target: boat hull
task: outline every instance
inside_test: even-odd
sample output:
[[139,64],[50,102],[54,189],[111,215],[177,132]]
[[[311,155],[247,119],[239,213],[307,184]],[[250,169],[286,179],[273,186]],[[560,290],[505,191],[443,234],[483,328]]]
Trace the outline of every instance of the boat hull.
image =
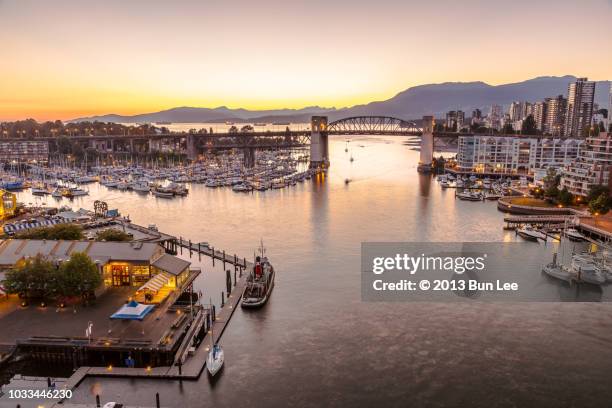
[[257,298],[245,297],[246,292],[248,288],[248,285],[245,289],[242,295],[241,307],[244,308],[253,308],[251,309],[259,308],[265,305],[270,297],[275,284],[275,271],[272,272],[271,282],[265,294],[262,298]]

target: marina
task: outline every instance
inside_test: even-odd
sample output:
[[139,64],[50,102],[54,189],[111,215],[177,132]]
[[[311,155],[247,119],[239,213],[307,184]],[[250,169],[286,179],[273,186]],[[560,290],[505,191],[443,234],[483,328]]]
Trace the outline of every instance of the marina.
[[[273,363],[275,355],[288,360],[299,350],[313,351],[314,338],[303,336],[303,326],[312,320],[327,328],[340,323],[350,308],[356,308],[367,321],[359,330],[352,323],[323,339],[348,345],[356,332],[367,337],[367,333],[382,328],[375,321],[373,311],[354,302],[360,286],[350,275],[358,265],[358,254],[338,242],[348,242],[352,245],[378,235],[404,241],[418,232],[426,239],[489,241],[520,240],[513,231],[504,231],[504,217],[493,200],[482,200],[478,204],[455,199],[452,191],[444,192],[435,180],[412,176],[415,164],[403,166],[404,154],[413,155],[408,149],[401,155],[393,153],[394,141],[364,139],[364,148],[352,152],[354,162],[344,150],[344,137],[330,142],[334,163],[324,177],[313,177],[310,183],[299,183],[294,187],[240,195],[228,188],[211,188],[201,183],[183,183],[190,190],[187,196],[165,201],[133,191],[109,188],[96,182],[87,184],[88,195],[64,201],[78,214],[77,208],[93,208],[94,200],[106,201],[109,209],[118,208],[121,218],[129,218],[131,222],[119,222],[111,227],[128,231],[137,239],[163,243],[165,249],[202,267],[204,281],[202,304],[204,317],[212,296],[219,317],[213,333],[224,332],[220,342],[224,352],[224,368],[215,375],[214,385],[207,378],[205,364],[211,342],[206,339],[194,354],[182,343],[178,346],[186,358],[180,369],[176,364],[128,368],[123,364],[108,366],[84,366],[67,377],[67,386],[75,393],[70,403],[93,404],[98,394],[103,401],[118,400],[135,404],[134,392],[145,393],[153,402],[156,392],[164,402],[176,395],[182,377],[187,402],[212,401],[213,392],[228,392],[243,380],[251,387],[263,386],[256,375],[263,370],[279,384],[285,373]],[[263,237],[273,256],[274,267],[280,270],[272,297],[264,307],[252,312],[237,306],[242,294],[240,266],[252,259],[254,237]],[[351,217],[334,227],[338,231],[334,241],[319,234],[331,227],[330,216],[349,206],[368,213],[368,219]],[[385,311],[414,329],[417,341],[424,341],[414,324],[400,316],[410,312],[423,317],[429,313],[418,304],[404,304]],[[464,314],[447,308],[444,317],[438,315],[433,323],[421,321],[430,336],[438,331],[438,322],[447,326]],[[333,293],[348,302],[346,307],[327,301],[315,305],[308,301],[319,291]],[[542,324],[551,314],[523,308],[524,317],[529,324]],[[237,263],[237,284],[221,309],[221,292],[227,293],[227,268],[234,284],[234,268]],[[316,259],[321,256],[331,261],[327,267],[338,272],[339,276],[329,276],[318,269]],[[304,381],[322,368],[310,359],[303,373],[294,374]],[[545,251],[550,255],[556,244],[546,246],[541,242],[531,245],[533,253],[521,254],[518,259]],[[492,324],[501,328],[501,322],[464,322],[470,330],[483,330]],[[426,202],[447,215],[443,224],[420,204]],[[27,189],[17,193],[21,202],[43,203]],[[516,308],[490,304],[501,317],[516,314]],[[443,341],[437,340],[430,346],[424,346],[429,353],[438,353]],[[285,399],[294,392],[281,384],[277,392]],[[557,283],[544,281],[550,294],[562,289]],[[534,280],[543,279],[540,267],[531,271]],[[389,211],[398,214],[390,223],[385,216]],[[394,362],[384,359],[385,366],[399,369]],[[370,200],[375,196],[382,205],[370,206]],[[425,364],[427,359],[418,355],[413,358]],[[566,340],[576,341],[571,333],[565,333]],[[332,257],[332,251],[341,251],[342,257]],[[273,352],[265,345],[278,344]],[[520,352],[529,355],[534,352],[523,348]],[[297,257],[289,248],[299,248]],[[289,335],[290,342],[277,341]],[[582,322],[592,318],[581,314]],[[230,324],[224,323],[231,312]],[[391,346],[382,338],[383,347]],[[344,181],[351,178],[348,188]],[[211,254],[216,259],[213,268]],[[302,304],[311,305],[305,311]]]

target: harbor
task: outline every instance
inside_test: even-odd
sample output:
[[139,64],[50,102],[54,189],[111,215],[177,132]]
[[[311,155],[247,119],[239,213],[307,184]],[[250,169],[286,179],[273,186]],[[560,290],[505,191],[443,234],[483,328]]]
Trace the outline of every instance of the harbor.
[[[495,201],[466,202],[455,198],[453,190],[443,190],[432,177],[414,177],[416,155],[407,148],[400,154],[394,150],[400,143],[382,137],[376,140],[364,138],[364,147],[345,153],[345,138],[332,139],[330,143],[334,164],[325,175],[289,188],[239,195],[229,188],[210,188],[201,183],[183,183],[189,190],[188,196],[165,200],[127,190],[110,189],[97,182],[87,184],[89,195],[61,200],[60,205],[71,206],[70,213],[79,214],[81,208],[92,211],[95,201],[105,201],[109,210],[118,209],[117,223],[88,229],[84,233],[111,228],[131,233],[136,240],[164,243],[164,250],[192,263],[202,271],[194,285],[194,291],[203,293],[201,300],[204,316],[212,298],[220,325],[231,311],[231,318],[222,329],[215,326],[212,331],[216,335],[223,330],[219,341],[225,352],[225,368],[210,382],[202,364],[211,341],[204,339],[195,354],[179,343],[178,348],[187,354],[180,379],[177,364],[129,367],[122,361],[112,365],[87,366],[63,376],[68,382],[57,382],[58,386],[70,388],[74,394],[68,403],[95,406],[97,394],[102,402],[117,401],[136,406],[143,401],[154,407],[157,393],[162,404],[173,406],[179,395],[184,404],[212,404],[221,393],[228,404],[239,403],[240,397],[231,392],[238,387],[275,387],[269,401],[290,401],[296,390],[283,382],[291,361],[299,360],[300,370],[288,369],[298,382],[319,387],[318,373],[324,372],[324,365],[307,356],[318,352],[321,344],[329,345],[350,364],[360,364],[359,352],[363,346],[353,346],[356,336],[366,336],[384,329],[398,336],[408,328],[413,334],[410,338],[431,355],[446,358],[458,350],[452,341],[438,338],[429,345],[424,342],[432,336],[443,336],[443,327],[453,326],[456,319],[462,320],[465,329],[456,328],[469,341],[460,347],[475,356],[482,347],[496,347],[511,340],[478,338],[472,334],[493,328],[531,338],[529,349],[522,347],[515,352],[530,358],[544,351],[534,339],[551,324],[575,316],[595,336],[603,330],[588,326],[596,320],[592,304],[577,304],[578,308],[557,314],[558,305],[543,305],[542,309],[496,304],[486,305],[501,319],[465,318],[455,305],[439,306],[441,311],[432,322],[428,319],[431,309],[417,304],[396,304],[392,309],[381,305],[374,310],[358,301],[359,283],[352,272],[359,269],[359,243],[375,237],[387,237],[400,241],[419,236],[426,240],[459,241],[523,241],[515,232],[503,230],[505,213],[499,211]],[[239,310],[233,303],[240,292],[240,270],[236,271],[238,284],[221,308],[221,292],[227,293],[227,269],[234,285],[234,265],[250,262],[260,237],[264,240],[278,271],[277,286],[268,304],[258,311]],[[512,266],[537,256],[538,266],[528,273],[548,296],[572,297],[585,295],[568,294],[565,281],[549,279],[541,271],[542,265],[551,261],[557,242],[528,243],[529,250],[508,259]],[[567,343],[598,349],[600,355],[608,353],[597,342],[568,330],[559,330]],[[380,308],[405,325],[401,330],[389,327],[375,320]],[[19,201],[41,206],[43,200],[25,190],[16,193]],[[503,322],[517,314],[517,307],[524,318],[519,327],[509,329]],[[607,299],[609,285],[602,285],[602,293],[594,295],[582,285],[573,285],[594,298]],[[404,370],[397,361],[383,357],[384,366],[392,370]],[[415,352],[412,358],[416,364],[428,365],[429,357]],[[383,348],[391,347],[393,342],[386,337],[376,337]],[[352,384],[371,381],[370,377],[358,373]],[[317,328],[317,336],[304,332],[304,327],[314,324]],[[107,332],[106,324],[94,323],[94,331]],[[345,208],[353,208],[360,214],[367,213],[368,217],[347,214]],[[544,359],[543,365],[558,365],[558,359]],[[324,271],[317,260],[321,256],[328,260]],[[589,364],[597,369],[600,359],[590,358]],[[298,398],[311,392],[311,388],[297,391]],[[475,304],[467,307],[481,314],[483,309]],[[444,211],[444,221],[430,211]],[[323,381],[337,384],[339,380],[326,376]],[[470,365],[471,369],[482,368],[477,359]],[[359,315],[359,325],[352,317],[356,308]],[[82,337],[85,327],[79,327],[77,335]],[[215,266],[210,257],[214,248]],[[455,366],[450,363],[443,363],[447,369]],[[375,382],[374,386],[383,387],[383,382]]]

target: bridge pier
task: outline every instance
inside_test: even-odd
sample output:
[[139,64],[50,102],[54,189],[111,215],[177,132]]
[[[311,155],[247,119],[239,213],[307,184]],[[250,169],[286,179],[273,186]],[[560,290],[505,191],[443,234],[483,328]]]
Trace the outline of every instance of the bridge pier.
[[433,154],[433,133],[434,125],[435,121],[433,116],[424,116],[422,126],[422,132],[420,148],[420,158],[418,166],[417,171],[421,173],[427,173],[431,172],[432,168]]
[[187,151],[187,158],[192,161],[196,160],[198,155],[197,153],[196,142],[196,137],[195,135],[190,133],[187,137],[186,143]]
[[311,121],[311,133],[310,156],[310,168],[324,168],[329,167],[329,158],[328,137],[327,130],[328,118],[325,116],[312,116]]
[[255,148],[253,147],[249,147],[244,149],[243,155],[244,155],[243,161],[244,167],[249,168],[253,168],[255,165],[256,159],[256,155]]

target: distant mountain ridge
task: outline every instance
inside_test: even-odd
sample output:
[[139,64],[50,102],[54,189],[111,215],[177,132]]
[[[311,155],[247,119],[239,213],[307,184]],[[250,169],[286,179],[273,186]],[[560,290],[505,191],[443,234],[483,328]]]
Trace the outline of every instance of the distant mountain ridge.
[[[233,109],[223,106],[215,108],[179,107],[162,111],[128,116],[113,114],[74,119],[69,122],[95,121],[131,123],[158,122],[187,123],[192,122],[273,122],[277,121],[290,122],[307,122],[312,115],[327,115],[332,120],[344,117],[366,115],[381,115],[392,116],[404,119],[418,119],[425,115],[443,116],[446,111],[459,109],[466,112],[466,116],[470,116],[473,109],[479,108],[486,114],[492,104],[508,105],[515,100],[533,102],[561,94],[567,96],[568,85],[576,80],[575,76],[568,75],[560,77],[544,76],[516,83],[497,85],[490,85],[483,82],[452,82],[414,86],[385,101],[378,101],[341,109],[312,106],[298,109],[257,110]],[[597,81],[595,100],[602,108],[607,108],[611,81]]]

